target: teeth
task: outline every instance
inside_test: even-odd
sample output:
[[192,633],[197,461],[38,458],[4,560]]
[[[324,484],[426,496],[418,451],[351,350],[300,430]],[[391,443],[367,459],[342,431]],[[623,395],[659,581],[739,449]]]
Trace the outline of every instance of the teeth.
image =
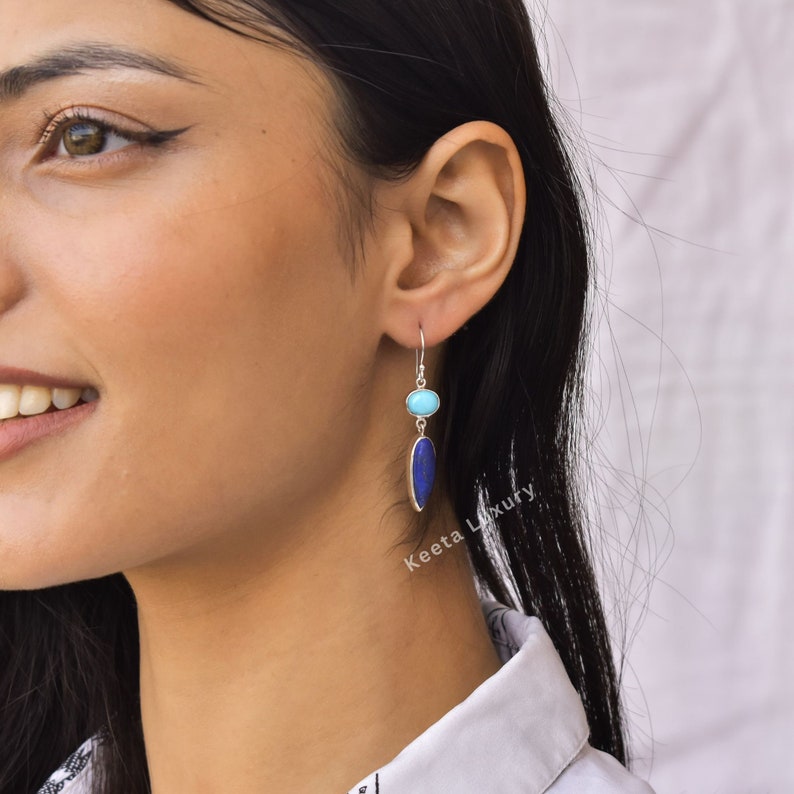
[[30,386],[23,386],[19,403],[19,413],[24,416],[28,416],[40,414],[46,412],[49,408],[52,402],[52,390],[44,387]]
[[59,409],[67,409],[72,407],[77,404],[81,397],[81,390],[68,388],[56,388],[52,390],[52,403]]
[[98,391],[91,387],[89,387],[81,391],[81,396],[84,402],[91,402],[96,401],[99,397]]
[[16,385],[0,385],[0,420],[14,417],[18,415],[21,390],[21,387]]
[[100,398],[97,390],[91,387],[83,389],[65,388],[56,388],[52,389],[36,386],[23,386],[7,384],[0,384],[0,421],[20,416],[32,416],[44,413],[53,405],[58,409],[62,410],[74,407],[81,399],[85,402],[92,402]]

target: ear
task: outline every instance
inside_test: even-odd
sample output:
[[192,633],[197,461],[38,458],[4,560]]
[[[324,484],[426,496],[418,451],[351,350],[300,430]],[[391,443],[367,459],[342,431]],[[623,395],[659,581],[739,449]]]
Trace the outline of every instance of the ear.
[[379,200],[391,209],[384,222],[392,228],[382,229],[389,241],[384,285],[382,329],[402,346],[415,348],[418,344],[418,328],[421,323],[427,348],[446,340],[493,297],[506,278],[517,251],[526,208],[526,189],[520,156],[511,137],[502,127],[487,121],[475,121],[461,125],[439,139],[426,154],[416,171],[406,180],[385,189],[393,194]]

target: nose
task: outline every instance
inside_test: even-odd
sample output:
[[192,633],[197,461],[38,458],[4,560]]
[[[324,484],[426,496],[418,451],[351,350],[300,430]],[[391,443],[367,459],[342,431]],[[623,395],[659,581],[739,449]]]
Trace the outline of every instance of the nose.
[[[0,318],[21,300],[25,292],[26,286],[22,269],[14,253],[15,247],[14,243],[15,235],[14,227],[15,223],[13,213],[8,211],[8,201],[0,199]],[[4,187],[0,183],[0,191]]]
[[[25,281],[22,271],[14,259],[12,251],[13,247],[11,240],[12,230],[3,230],[0,234],[0,318],[21,300],[25,292]],[[0,226],[4,225],[0,219]]]
[[[0,261],[0,317],[7,312],[20,301],[24,293],[24,283],[20,272],[2,261]],[[0,260],[4,254],[0,253]]]

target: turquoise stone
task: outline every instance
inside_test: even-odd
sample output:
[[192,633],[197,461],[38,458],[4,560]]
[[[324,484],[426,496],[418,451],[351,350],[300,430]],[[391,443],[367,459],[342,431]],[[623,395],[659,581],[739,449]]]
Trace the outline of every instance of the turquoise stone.
[[431,390],[427,389],[418,389],[411,392],[406,399],[406,404],[408,412],[413,415],[419,417],[427,417],[435,413],[440,408],[440,400],[438,394]]
[[414,507],[420,511],[426,504],[431,492],[434,483],[436,467],[436,455],[434,447],[430,439],[423,436],[416,440],[411,450],[409,470],[410,476],[410,490]]

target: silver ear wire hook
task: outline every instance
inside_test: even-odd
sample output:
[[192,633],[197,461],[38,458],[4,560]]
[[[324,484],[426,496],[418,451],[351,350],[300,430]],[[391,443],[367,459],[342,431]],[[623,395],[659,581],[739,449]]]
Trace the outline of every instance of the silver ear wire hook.
[[424,388],[426,381],[424,377],[425,367],[424,363],[425,349],[425,344],[423,332],[421,324],[419,324],[419,328],[421,349],[421,355],[419,349],[415,350],[416,356],[416,384],[418,389]]

